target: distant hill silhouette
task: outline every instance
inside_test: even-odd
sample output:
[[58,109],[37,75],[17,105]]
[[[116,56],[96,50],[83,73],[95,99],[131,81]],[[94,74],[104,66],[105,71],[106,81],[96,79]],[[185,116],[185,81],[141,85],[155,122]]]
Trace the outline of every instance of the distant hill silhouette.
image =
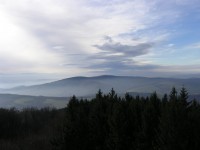
[[100,89],[105,93],[109,92],[111,88],[114,88],[117,93],[122,94],[127,92],[132,93],[151,93],[155,91],[159,94],[169,93],[169,92],[174,85],[178,90],[183,86],[188,90],[191,95],[196,95],[200,94],[200,78],[176,79],[178,78],[152,78],[142,77],[124,76],[120,76],[102,75],[104,76],[86,77],[76,77],[68,78],[53,82],[39,85],[29,86],[24,86],[8,89],[0,90],[1,93],[18,94],[24,95],[41,96],[67,97],[74,95],[81,97],[88,97],[92,96]]
[[54,97],[36,96],[21,95],[7,94],[0,94],[0,107],[6,108],[10,108],[14,107],[18,109],[34,107],[39,108],[47,107],[60,108],[66,107],[67,104],[70,98],[64,97]]

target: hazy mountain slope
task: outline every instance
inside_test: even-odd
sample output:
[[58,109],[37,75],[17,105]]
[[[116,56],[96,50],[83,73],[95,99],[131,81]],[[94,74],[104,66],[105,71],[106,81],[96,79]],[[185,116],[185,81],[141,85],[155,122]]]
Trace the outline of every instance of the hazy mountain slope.
[[96,93],[100,88],[104,92],[109,92],[111,88],[114,88],[117,93],[122,94],[126,92],[150,93],[156,91],[160,94],[168,93],[174,85],[179,90],[183,85],[189,90],[190,94],[200,94],[200,78],[185,79],[163,78],[151,78],[139,77],[117,76],[98,76],[96,77],[77,77],[69,78],[53,82],[40,85],[21,87],[5,90],[1,90],[1,93],[21,94],[25,95],[46,96],[69,97],[73,95],[87,97],[92,95]]
[[6,94],[0,94],[0,107],[7,108],[9,108],[14,107],[19,109],[24,108],[31,107],[35,107],[39,108],[48,107],[62,108],[66,106],[69,99],[70,98],[62,97],[53,97],[35,96],[20,95]]

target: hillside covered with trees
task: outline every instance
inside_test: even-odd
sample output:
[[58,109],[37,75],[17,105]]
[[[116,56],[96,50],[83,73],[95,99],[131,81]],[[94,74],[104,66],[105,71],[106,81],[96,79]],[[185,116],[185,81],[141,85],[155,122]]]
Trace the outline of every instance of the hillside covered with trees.
[[71,99],[65,109],[61,109],[59,110],[47,108],[41,109],[26,109],[22,110],[10,109],[0,109],[0,150],[7,150],[31,150],[40,149],[47,150],[51,149],[56,150],[136,150],[186,150],[190,149],[195,150],[199,149],[200,145],[200,104],[195,100],[189,102],[187,90],[183,87],[179,93],[174,87],[169,95],[165,94],[162,98],[159,98],[156,93],[152,93],[150,97],[134,97],[128,94],[123,97],[118,96],[113,89],[107,94],[103,94],[100,89],[93,100],[81,99],[77,99],[74,95]]

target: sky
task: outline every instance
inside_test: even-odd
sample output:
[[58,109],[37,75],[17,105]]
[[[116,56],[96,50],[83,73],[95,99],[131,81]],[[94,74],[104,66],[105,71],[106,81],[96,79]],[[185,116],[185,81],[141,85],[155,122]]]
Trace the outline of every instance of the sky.
[[200,0],[167,0],[169,1],[160,0],[69,0],[0,0],[0,88],[6,88],[21,85],[37,84],[75,76],[95,76],[108,74],[113,75],[135,76],[158,77],[200,77],[200,13]]

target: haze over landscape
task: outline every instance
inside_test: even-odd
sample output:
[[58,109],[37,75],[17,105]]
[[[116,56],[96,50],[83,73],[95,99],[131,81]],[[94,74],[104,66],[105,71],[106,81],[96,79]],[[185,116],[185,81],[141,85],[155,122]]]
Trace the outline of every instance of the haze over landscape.
[[21,85],[34,85],[58,80],[70,77],[77,76],[117,75],[130,76],[161,77],[171,77],[182,78],[199,77],[200,73],[200,62],[199,58],[200,54],[200,34],[200,16],[200,2],[197,0],[170,0],[166,1],[160,0],[153,0],[150,2],[146,0],[91,0],[78,0],[74,1],[68,0],[45,0],[41,1],[37,0],[1,0],[0,3],[0,57],[1,61],[0,68],[0,88],[9,88]]
[[200,0],[86,0],[0,0],[0,150],[137,150],[200,150],[200,33]]

